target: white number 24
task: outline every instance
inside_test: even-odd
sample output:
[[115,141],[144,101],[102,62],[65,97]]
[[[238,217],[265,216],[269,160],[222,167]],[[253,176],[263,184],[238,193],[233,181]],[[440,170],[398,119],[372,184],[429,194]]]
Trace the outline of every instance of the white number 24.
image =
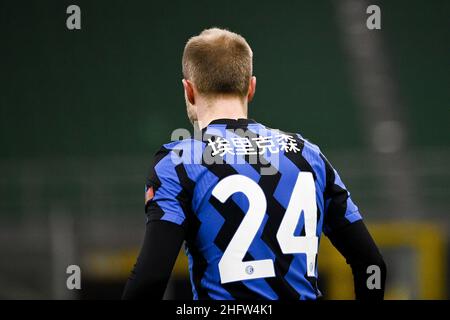
[[[211,194],[223,203],[234,193],[241,192],[248,198],[249,207],[242,221],[224,253],[218,265],[222,283],[270,277],[275,277],[274,263],[272,259],[257,260],[244,262],[243,259],[262,223],[267,209],[267,201],[263,191],[258,184],[246,176],[235,174],[225,178],[218,183]],[[318,239],[316,235],[317,219],[317,211],[314,179],[310,172],[300,172],[298,176],[287,208],[276,236],[283,254],[306,253],[307,276],[314,276],[315,268],[315,260],[318,249]],[[302,212],[304,216],[305,236],[295,236],[294,233]]]

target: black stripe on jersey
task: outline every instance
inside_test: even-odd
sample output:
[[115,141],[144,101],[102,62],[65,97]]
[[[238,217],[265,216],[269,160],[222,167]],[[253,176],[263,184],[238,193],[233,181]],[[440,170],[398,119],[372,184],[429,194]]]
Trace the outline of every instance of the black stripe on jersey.
[[[156,173],[155,166],[164,158],[170,153],[170,150],[162,146],[154,155],[152,164],[149,169],[147,174],[146,181],[146,187],[152,187],[155,194],[161,185],[161,182],[159,178]],[[151,208],[152,212],[152,219],[156,220],[161,218],[164,213],[155,202],[151,202],[152,204]],[[147,218],[149,218],[148,210],[150,209],[149,206],[150,202],[145,204],[144,210],[147,215]]]
[[[152,187],[155,194],[161,185],[161,182],[159,178],[156,173],[155,166],[171,151],[162,146],[154,155],[153,162],[148,171],[146,179],[146,188]],[[150,202],[145,203],[144,210],[148,221],[155,220],[160,220],[164,213],[157,203],[153,201],[154,202],[148,201]]]
[[[321,214],[320,208],[319,207],[317,203],[316,205],[317,213],[319,213],[315,216],[317,216],[316,221],[316,225],[318,225],[320,220]],[[300,232],[299,236],[306,236],[305,225],[303,225],[302,230]]]
[[330,201],[327,209],[327,213],[324,218],[324,224],[326,225],[333,226],[333,229],[338,229],[344,226],[348,223],[344,217],[347,210],[347,200],[349,196],[347,191],[336,184],[335,183],[335,176],[334,169],[326,158],[322,155],[320,155],[325,164],[326,178],[326,186],[324,194],[324,201],[330,199]]
[[147,222],[150,221],[162,220],[161,219],[165,214],[164,212],[156,202],[152,202],[146,206],[145,210],[145,214],[147,218]]
[[290,135],[296,140],[296,141],[300,150],[296,153],[292,152],[284,152],[285,157],[289,159],[300,171],[305,172],[311,172],[315,182],[317,179],[317,177],[315,172],[311,166],[307,161],[302,155],[302,152],[304,148],[304,140],[298,138],[298,136],[294,134],[290,133],[284,133]]
[[171,152],[172,151],[164,147],[161,147],[154,155],[152,164],[148,172],[146,181],[147,185],[155,187],[159,187],[161,184],[156,174],[155,168],[157,164]]
[[198,295],[198,299],[203,300],[211,300],[211,298],[208,294],[206,289],[201,286],[201,281],[206,271],[208,264],[206,260],[195,244],[195,240],[201,225],[201,222],[195,214],[189,216],[188,223],[188,228],[186,228],[186,241],[185,245],[188,252],[192,257],[192,284]]
[[[147,219],[147,221],[156,220],[160,220],[161,218],[164,214],[164,212],[160,207],[157,202],[153,201],[148,201],[145,205],[144,209]],[[153,171],[152,176],[148,177],[146,183],[147,187],[152,187],[155,194],[161,185],[161,182],[159,178],[156,174],[154,170]]]
[[192,194],[195,187],[195,182],[191,180],[188,176],[185,168],[183,164],[179,164],[175,166],[175,171],[180,182],[181,190],[176,197],[186,217],[183,223],[183,227],[186,228],[186,226],[190,217],[194,216],[192,209]]
[[259,160],[262,156],[258,147],[256,143],[253,139],[259,137],[259,135],[253,132],[246,127],[239,127],[227,126],[227,130],[231,131],[232,133],[241,138],[248,138],[251,145],[253,149],[257,151],[257,155],[244,155],[242,156],[249,166],[250,165],[256,172],[260,173],[261,165],[260,160]]
[[211,298],[208,294],[206,289],[201,286],[201,281],[206,271],[208,264],[205,258],[197,248],[195,244],[195,238],[201,225],[201,223],[196,216],[195,216],[190,219],[189,224],[188,233],[186,237],[186,247],[187,251],[191,254],[192,258],[192,280],[194,288],[195,289],[200,300],[211,300]]

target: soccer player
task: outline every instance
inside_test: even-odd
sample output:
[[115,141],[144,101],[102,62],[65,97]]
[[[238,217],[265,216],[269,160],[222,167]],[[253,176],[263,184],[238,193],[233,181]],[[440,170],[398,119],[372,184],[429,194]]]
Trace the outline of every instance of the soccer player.
[[[188,116],[196,131],[195,137],[166,144],[157,152],[146,182],[145,209],[147,219],[145,239],[140,254],[123,293],[123,299],[161,299],[179,251],[184,241],[189,263],[190,277],[194,299],[316,299],[322,295],[318,288],[317,258],[320,238],[323,231],[347,261],[353,272],[356,299],[383,299],[386,268],[383,259],[339,175],[317,146],[303,138],[300,134],[279,131],[247,118],[248,105],[255,93],[256,79],[252,74],[252,49],[241,35],[213,27],[187,41],[182,58],[183,84]],[[380,272],[379,287],[367,286],[368,266],[376,266]]]

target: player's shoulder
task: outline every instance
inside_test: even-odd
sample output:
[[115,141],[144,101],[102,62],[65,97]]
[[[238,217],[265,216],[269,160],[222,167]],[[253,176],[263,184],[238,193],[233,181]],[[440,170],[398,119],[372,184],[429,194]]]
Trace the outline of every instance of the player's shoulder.
[[264,126],[266,129],[274,132],[279,136],[284,136],[292,138],[298,141],[302,147],[303,150],[314,154],[318,156],[322,155],[321,154],[321,150],[318,145],[314,143],[308,139],[304,137],[301,133],[297,132],[292,132],[284,131],[279,129],[275,129]]
[[304,149],[318,156],[319,156],[322,154],[321,150],[319,146],[308,139],[303,137],[301,134],[297,133],[297,135],[302,142],[304,146]]
[[294,137],[300,147],[301,152],[300,153],[303,158],[309,163],[315,172],[323,174],[325,169],[327,160],[323,154],[320,147],[309,139],[304,137],[301,133],[297,132],[293,132],[283,131],[276,129],[271,129],[279,132],[277,133],[289,137]]

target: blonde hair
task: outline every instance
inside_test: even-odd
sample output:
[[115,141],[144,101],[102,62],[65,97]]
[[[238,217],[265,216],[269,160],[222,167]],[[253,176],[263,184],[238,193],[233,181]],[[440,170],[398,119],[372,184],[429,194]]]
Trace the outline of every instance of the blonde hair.
[[206,95],[219,95],[228,94],[244,97],[248,94],[249,83],[253,69],[252,63],[253,55],[252,51],[246,40],[240,35],[224,29],[214,28],[204,30],[198,35],[189,39],[184,49],[182,61],[183,74],[184,78],[193,82],[196,86],[199,92]]

